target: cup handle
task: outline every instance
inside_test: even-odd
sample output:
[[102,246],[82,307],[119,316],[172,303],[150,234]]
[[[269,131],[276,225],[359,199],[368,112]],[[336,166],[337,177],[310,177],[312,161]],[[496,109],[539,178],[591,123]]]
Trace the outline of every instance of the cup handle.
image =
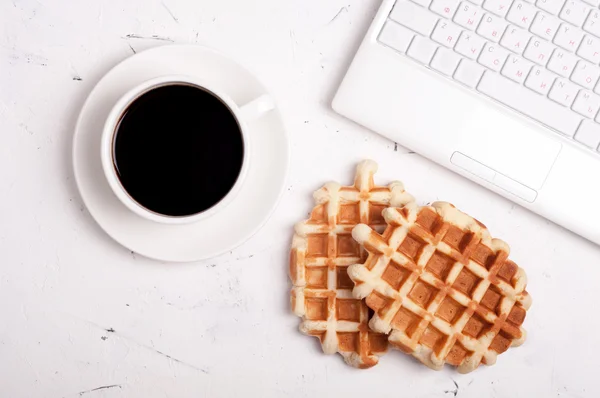
[[269,111],[275,108],[275,104],[273,100],[270,95],[265,94],[260,96],[240,107],[240,111],[242,116],[245,121],[251,121],[257,119]]

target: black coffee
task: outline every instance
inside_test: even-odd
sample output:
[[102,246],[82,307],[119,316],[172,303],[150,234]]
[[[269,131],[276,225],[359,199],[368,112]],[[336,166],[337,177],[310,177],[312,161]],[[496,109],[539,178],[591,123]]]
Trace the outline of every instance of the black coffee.
[[136,99],[123,114],[117,127],[113,148],[115,169],[124,188],[133,199],[148,210],[167,216],[187,216],[199,213],[212,207],[225,197],[235,184],[242,167],[244,147],[240,126],[227,105],[210,93],[194,86],[183,84],[174,84],[155,88]]

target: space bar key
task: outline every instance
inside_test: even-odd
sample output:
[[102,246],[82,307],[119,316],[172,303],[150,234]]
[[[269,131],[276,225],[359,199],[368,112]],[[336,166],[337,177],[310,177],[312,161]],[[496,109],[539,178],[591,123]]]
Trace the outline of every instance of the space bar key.
[[477,90],[486,95],[514,109],[519,112],[536,120],[572,138],[582,118],[568,109],[526,88],[506,79],[495,73],[486,71],[478,85]]

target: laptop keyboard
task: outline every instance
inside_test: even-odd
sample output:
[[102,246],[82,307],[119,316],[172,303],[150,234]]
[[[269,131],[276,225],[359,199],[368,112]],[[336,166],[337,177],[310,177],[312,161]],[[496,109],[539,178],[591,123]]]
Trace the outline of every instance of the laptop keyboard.
[[519,112],[593,150],[600,151],[600,30],[600,0],[540,0],[534,1],[514,0],[398,0],[378,37],[380,43],[395,50],[465,86],[491,98]]

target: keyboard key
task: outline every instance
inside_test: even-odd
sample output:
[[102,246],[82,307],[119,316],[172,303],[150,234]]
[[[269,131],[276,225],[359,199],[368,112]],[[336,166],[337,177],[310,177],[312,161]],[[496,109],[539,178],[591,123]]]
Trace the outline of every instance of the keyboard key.
[[527,76],[533,64],[516,55],[509,55],[501,73],[505,76],[514,81],[520,84],[522,84]]
[[594,89],[594,91],[596,94],[600,94],[600,82],[599,82]]
[[468,29],[473,30],[477,27],[483,15],[482,9],[469,3],[470,2],[463,1],[459,7],[454,17],[454,22],[463,27]]
[[561,106],[520,85],[508,81],[501,75],[488,71],[486,71],[477,87],[479,91],[488,96],[568,136],[573,136],[582,118],[567,108]]
[[557,75],[555,75],[545,69],[540,67],[536,65],[532,69],[529,74],[525,83],[525,86],[545,96],[547,95]]
[[464,84],[469,87],[474,88],[476,87],[484,71],[484,68],[472,61],[466,59],[462,59],[454,75],[454,79]]
[[567,50],[571,51],[575,51],[578,47],[582,39],[583,35],[582,31],[566,23],[562,23],[554,39],[554,43]]
[[411,2],[405,1],[398,1],[390,14],[390,18],[414,31],[429,37],[433,29],[438,20],[438,17],[434,15],[427,10]]
[[581,90],[577,96],[572,107],[574,111],[586,117],[593,119],[597,114],[600,107],[600,96],[597,95],[585,90]]
[[555,15],[559,13],[562,8],[565,1],[566,0],[537,0],[536,5],[536,6],[545,11],[551,14]]
[[546,65],[552,53],[556,47],[550,43],[546,41],[534,37],[529,43],[524,53],[524,57],[540,65]]
[[600,70],[598,67],[591,64],[585,61],[579,61],[576,66],[571,76],[571,80],[576,83],[586,88],[592,89],[596,84],[600,75]]
[[555,82],[551,89],[549,94],[549,98],[566,107],[570,107],[574,100],[576,96],[579,89],[576,85],[563,78],[558,78]]
[[559,27],[560,21],[556,18],[548,14],[542,12],[538,12],[532,24],[530,31],[544,39],[551,41],[554,37]]
[[430,62],[435,52],[438,47],[438,45],[429,39],[421,36],[415,36],[407,52],[407,55],[416,60],[424,64],[428,65]]
[[414,36],[413,32],[407,28],[396,23],[392,21],[387,21],[382,30],[379,36],[378,40],[382,43],[400,52],[405,53],[409,46]]
[[483,5],[483,8],[495,14],[500,17],[504,18],[509,10],[513,0],[486,0]]
[[478,34],[494,42],[498,42],[502,36],[508,24],[501,18],[486,12],[477,30]]
[[600,36],[600,11],[596,10],[593,10],[588,17],[583,27],[584,30],[596,36]]
[[428,8],[431,2],[431,0],[410,0],[413,1],[415,3],[420,5],[426,8]]
[[447,47],[453,48],[457,41],[461,33],[462,29],[458,26],[451,22],[444,20],[440,20],[436,26],[431,37],[435,41]]
[[577,54],[583,58],[597,65],[600,61],[600,39],[590,35],[585,35],[585,36],[578,50],[577,49]]
[[433,1],[430,7],[430,10],[446,18],[451,19],[458,8],[459,0],[433,0]]
[[471,59],[477,59],[482,49],[485,42],[482,38],[471,32],[463,31],[455,47],[455,51]]
[[434,69],[448,76],[452,76],[454,73],[461,59],[459,55],[452,51],[442,47],[440,47],[436,52],[431,62],[430,66]]
[[600,143],[600,125],[588,120],[583,120],[580,127],[575,135],[575,140],[595,150],[599,147]]
[[567,0],[559,15],[560,18],[577,26],[581,27],[589,12],[590,8],[580,1],[571,0]]
[[536,11],[535,7],[521,0],[518,0],[513,3],[507,16],[507,20],[522,28],[528,29],[533,21]]
[[600,4],[600,0],[582,0],[586,3],[594,7],[598,7]]
[[600,82],[599,82],[594,89],[594,92],[598,94],[600,94]]
[[523,53],[532,35],[524,30],[511,25],[507,29],[500,42],[502,46],[518,54]]
[[499,71],[502,67],[509,53],[506,50],[495,44],[490,43],[486,43],[484,48],[478,60],[479,63],[495,71]]
[[553,53],[548,64],[548,69],[554,72],[559,74],[564,77],[569,77],[571,74],[577,62],[577,58],[573,55],[564,50],[560,49],[556,49]]

